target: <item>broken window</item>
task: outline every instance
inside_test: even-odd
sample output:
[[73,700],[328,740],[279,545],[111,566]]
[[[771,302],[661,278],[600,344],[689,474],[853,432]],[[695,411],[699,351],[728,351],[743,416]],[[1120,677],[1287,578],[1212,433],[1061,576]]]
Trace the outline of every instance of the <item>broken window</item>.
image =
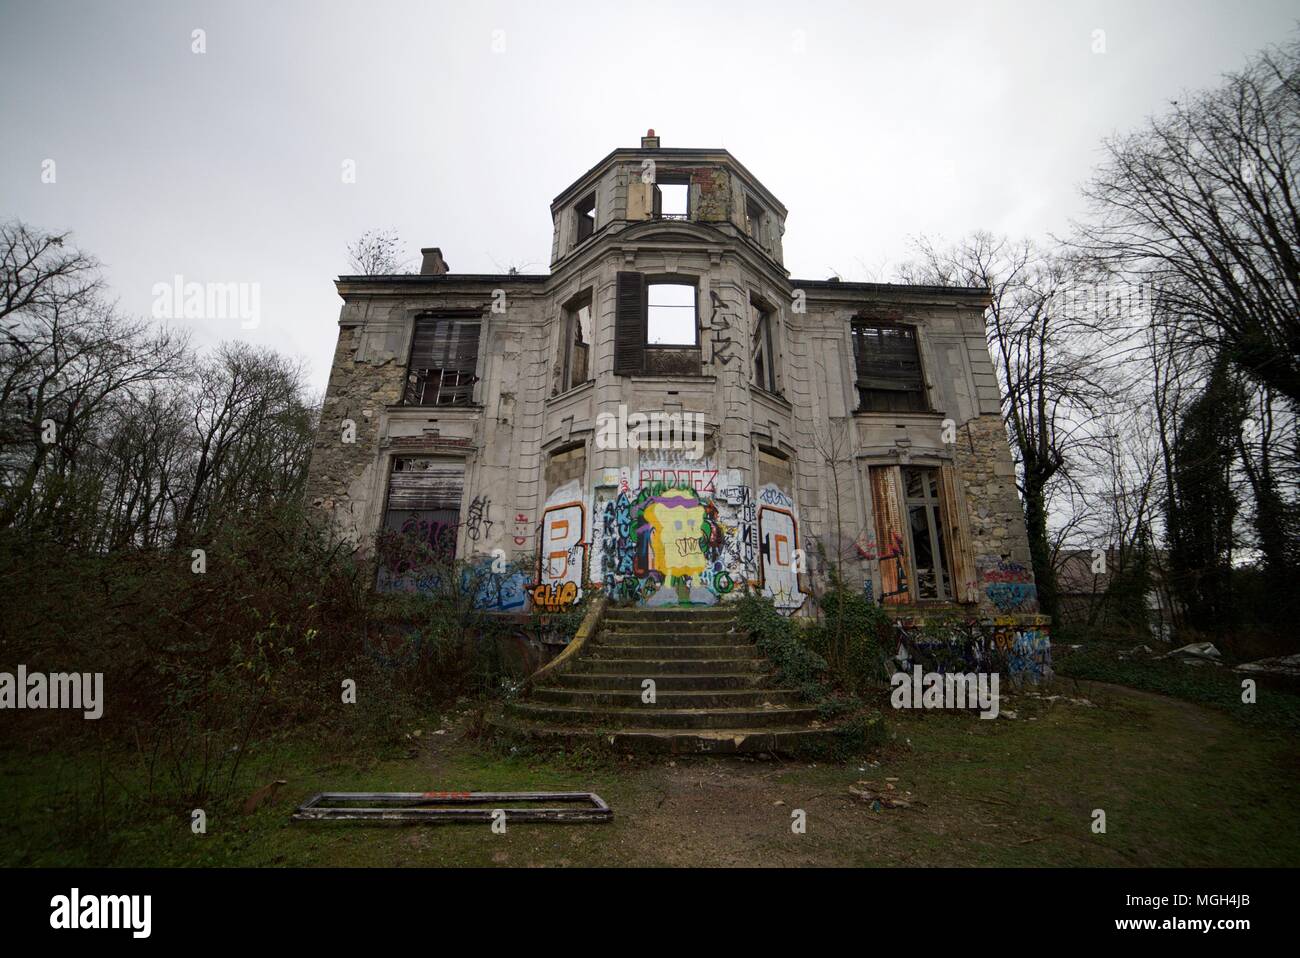
[[954,596],[948,573],[947,536],[941,519],[943,508],[941,503],[939,470],[934,468],[904,467],[902,473],[916,594],[918,599],[950,600]]
[[697,345],[696,290],[694,285],[665,281],[655,281],[647,284],[647,345],[668,346],[693,346]]
[[654,218],[665,219],[688,220],[689,216],[689,194],[690,190],[689,179],[683,178],[664,177],[654,185],[653,204]]
[[617,273],[616,290],[614,370],[617,375],[641,375],[699,376],[701,372],[701,353],[698,333],[697,290],[693,279],[670,277],[649,278],[637,272],[626,271]]
[[752,351],[753,359],[752,381],[755,386],[771,392],[777,392],[773,346],[772,342],[771,311],[751,297],[750,304],[753,333]]
[[472,403],[480,332],[479,317],[435,316],[416,317],[403,404],[408,405],[433,406],[450,405],[468,405]]
[[575,206],[575,211],[577,222],[577,241],[581,243],[594,234],[596,222],[596,195],[593,193],[578,202]]
[[565,317],[561,390],[568,390],[590,381],[590,353],[592,341],[592,295],[589,291],[582,294],[565,307]]
[[890,412],[925,411],[927,407],[915,329],[906,326],[853,323],[852,330],[856,378],[860,411]]
[[455,560],[464,480],[463,462],[425,457],[399,457],[394,459],[389,482],[379,551],[378,587],[387,590],[408,590],[420,587],[420,583],[430,581],[432,569]]

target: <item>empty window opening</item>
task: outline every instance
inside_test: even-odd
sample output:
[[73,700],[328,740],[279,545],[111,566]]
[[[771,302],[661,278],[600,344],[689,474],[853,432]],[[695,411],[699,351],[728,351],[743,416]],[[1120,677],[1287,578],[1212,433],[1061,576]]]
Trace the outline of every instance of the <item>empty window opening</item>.
[[915,330],[910,327],[855,323],[852,328],[857,390],[859,395],[859,410],[885,412],[926,411],[927,405]]
[[403,401],[405,405],[468,405],[472,403],[480,330],[479,318],[441,317],[416,318],[408,369],[407,383]]
[[664,181],[656,184],[654,194],[654,211],[656,218],[686,220],[689,215],[689,195],[690,187],[688,182]]
[[580,243],[595,233],[596,217],[596,195],[592,193],[576,204],[575,209],[577,220],[577,239]]
[[567,390],[590,381],[590,354],[592,339],[592,300],[589,292],[570,303],[565,310],[564,365],[562,375],[562,389]]
[[751,299],[750,304],[753,333],[752,351],[753,359],[752,382],[758,388],[776,393],[775,368],[772,343],[771,312],[763,307],[761,303]]
[[762,244],[762,231],[764,215],[763,208],[751,198],[746,200],[746,231],[751,238]]
[[647,284],[647,345],[686,346],[697,346],[696,299],[696,288],[692,285],[659,282]]

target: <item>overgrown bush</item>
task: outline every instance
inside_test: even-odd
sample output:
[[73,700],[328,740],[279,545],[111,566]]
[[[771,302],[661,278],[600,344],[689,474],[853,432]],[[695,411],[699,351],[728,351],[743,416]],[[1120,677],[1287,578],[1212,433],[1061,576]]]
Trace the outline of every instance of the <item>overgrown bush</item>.
[[769,598],[750,593],[735,601],[738,627],[754,636],[759,651],[773,663],[781,685],[797,692],[801,699],[816,706],[825,718],[839,714],[857,704],[836,693],[835,685],[827,660],[800,640],[797,627],[791,619],[779,613]]
[[888,663],[889,653],[886,644],[890,635],[891,621],[885,611],[861,594],[845,589],[836,589],[823,593],[818,602],[824,617],[806,630],[805,639],[808,645],[825,659],[839,684],[854,695],[888,680],[892,669]]

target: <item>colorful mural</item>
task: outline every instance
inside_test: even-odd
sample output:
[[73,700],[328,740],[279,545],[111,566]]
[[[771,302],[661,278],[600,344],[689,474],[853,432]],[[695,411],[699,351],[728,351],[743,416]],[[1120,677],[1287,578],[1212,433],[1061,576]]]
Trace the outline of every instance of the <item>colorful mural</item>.
[[796,560],[796,552],[799,548],[798,529],[793,500],[775,485],[767,484],[759,490],[758,529],[762,554],[761,583],[764,594],[772,598],[775,605],[783,611],[794,611],[802,606],[807,597],[799,585],[799,564]]
[[800,607],[805,599],[794,568],[794,550],[799,547],[796,506],[786,493],[772,485],[759,491],[764,503],[758,506],[751,490],[734,471],[724,477],[711,463],[700,462],[685,470],[675,464],[644,463],[632,473],[642,484],[632,489],[624,471],[618,484],[599,488],[593,502],[594,529],[592,575],[615,600],[638,602],[655,607],[669,605],[711,605],[746,587],[760,588],[788,613]]
[[920,663],[926,671],[945,672],[997,671],[1014,685],[1037,684],[1052,677],[1049,618],[1041,615],[1001,615],[996,617],[944,622],[917,617],[899,618],[895,623],[899,662]]
[[996,557],[979,556],[976,561],[979,583],[988,599],[1000,613],[1035,613],[1039,610],[1036,588],[1030,571],[1021,563]]
[[559,488],[548,499],[541,519],[537,582],[529,589],[534,608],[549,612],[560,611],[577,603],[581,598],[586,577],[587,539],[586,510],[580,485],[575,480]]

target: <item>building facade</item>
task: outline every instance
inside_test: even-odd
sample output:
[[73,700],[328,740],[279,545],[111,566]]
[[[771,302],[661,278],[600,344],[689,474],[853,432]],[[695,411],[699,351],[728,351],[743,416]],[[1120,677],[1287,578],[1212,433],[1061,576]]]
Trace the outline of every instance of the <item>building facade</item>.
[[[308,500],[343,536],[370,543],[383,531],[444,555],[485,562],[504,557],[523,572],[490,601],[501,609],[562,609],[592,590],[652,606],[716,603],[747,588],[760,590],[790,613],[810,611],[809,596],[832,561],[851,584],[887,605],[913,609],[954,605],[990,616],[1037,612],[1027,539],[984,330],[987,290],[792,279],[782,264],[786,207],[725,149],[664,149],[652,132],[637,147],[613,151],[554,199],[551,269],[548,275],[470,275],[451,272],[438,249],[426,249],[420,275],[341,276],[339,335],[309,478]],[[380,583],[399,584],[404,569],[381,561]]]

